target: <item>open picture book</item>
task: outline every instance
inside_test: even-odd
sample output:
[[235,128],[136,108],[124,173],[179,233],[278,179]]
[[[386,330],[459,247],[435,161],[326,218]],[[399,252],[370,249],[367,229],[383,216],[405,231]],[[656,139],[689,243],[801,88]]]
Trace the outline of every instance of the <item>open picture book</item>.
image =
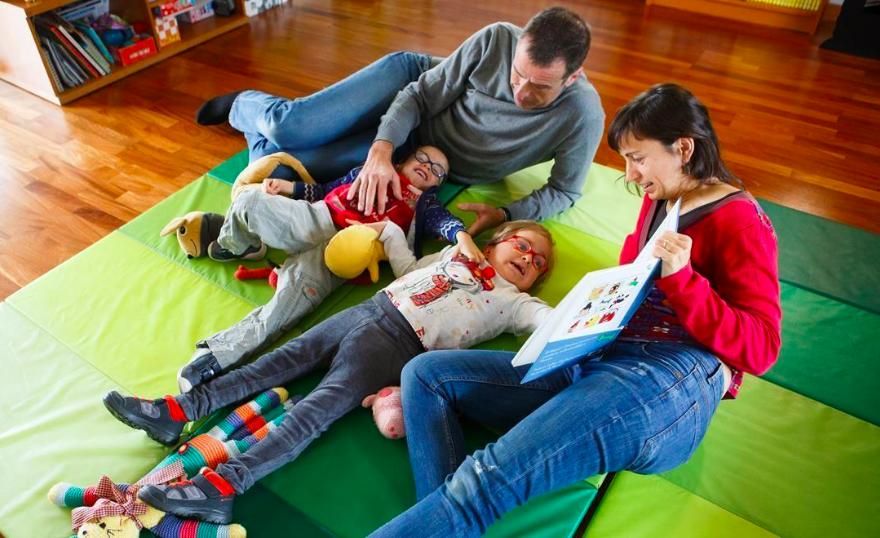
[[512,361],[512,366],[532,365],[520,383],[526,383],[600,352],[615,340],[644,300],[651,288],[661,262],[651,254],[655,243],[665,231],[677,231],[680,206],[679,199],[632,263],[587,273],[559,303],[553,311],[528,339]]

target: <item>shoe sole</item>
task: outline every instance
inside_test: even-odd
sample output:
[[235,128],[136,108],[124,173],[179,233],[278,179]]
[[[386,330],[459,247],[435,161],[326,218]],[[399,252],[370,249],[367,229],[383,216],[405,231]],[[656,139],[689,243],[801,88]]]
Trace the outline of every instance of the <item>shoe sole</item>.
[[223,511],[217,510],[191,509],[177,501],[172,501],[173,505],[169,506],[165,502],[166,497],[153,495],[152,489],[148,486],[138,491],[138,498],[150,505],[160,510],[180,517],[189,518],[193,518],[215,524],[226,525],[232,523],[232,514]]
[[187,379],[181,375],[182,372],[185,367],[182,367],[178,372],[177,376],[178,384],[181,393],[187,393],[192,390],[193,384]]
[[167,446],[174,446],[179,442],[180,436],[172,440],[166,439],[159,436],[154,433],[149,429],[147,424],[143,423],[120,411],[113,405],[111,395],[109,394],[103,398],[104,407],[118,420],[131,428],[140,430],[145,432],[148,437],[161,444]]
[[245,260],[252,261],[262,260],[266,256],[268,248],[265,244],[261,244],[260,250],[241,256],[235,256],[228,258],[216,258],[210,255],[210,250],[208,250],[208,256],[211,260],[222,263]]

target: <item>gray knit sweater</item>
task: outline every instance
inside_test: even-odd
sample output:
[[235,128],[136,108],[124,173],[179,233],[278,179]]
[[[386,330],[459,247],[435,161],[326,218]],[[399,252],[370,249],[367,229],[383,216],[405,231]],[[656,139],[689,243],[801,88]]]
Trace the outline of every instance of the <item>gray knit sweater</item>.
[[395,148],[404,143],[412,130],[417,129],[419,144],[439,145],[449,156],[451,177],[460,183],[475,184],[494,182],[514,172],[541,162],[555,160],[547,185],[508,206],[512,219],[539,219],[551,216],[569,207],[578,199],[603,132],[604,114],[598,92],[584,77],[564,90],[550,106],[534,110],[523,110],[515,105],[510,83],[511,67],[516,45],[523,30],[509,23],[495,23],[475,33],[441,63],[401,90],[382,119],[376,139],[389,141]]

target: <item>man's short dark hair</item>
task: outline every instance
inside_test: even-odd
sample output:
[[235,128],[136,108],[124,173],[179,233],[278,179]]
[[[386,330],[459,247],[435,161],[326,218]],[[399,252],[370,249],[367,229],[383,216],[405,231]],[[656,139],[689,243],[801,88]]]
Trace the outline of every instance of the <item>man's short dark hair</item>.
[[562,59],[566,66],[566,78],[582,66],[590,47],[591,35],[589,27],[581,17],[572,11],[562,7],[552,7],[542,11],[531,18],[524,29],[523,37],[529,38],[529,46],[527,52],[531,61],[540,66],[545,67],[550,65],[558,59]]

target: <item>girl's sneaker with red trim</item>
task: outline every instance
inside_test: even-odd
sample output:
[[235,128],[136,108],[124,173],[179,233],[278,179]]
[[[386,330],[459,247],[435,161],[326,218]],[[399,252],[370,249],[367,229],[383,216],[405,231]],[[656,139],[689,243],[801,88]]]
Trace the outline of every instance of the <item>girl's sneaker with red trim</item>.
[[181,517],[198,519],[217,524],[229,524],[232,519],[232,509],[236,491],[221,475],[204,466],[192,479],[166,485],[147,485],[138,490],[138,498],[157,509]]
[[189,420],[178,403],[170,396],[154,400],[149,400],[132,397],[126,397],[115,391],[111,391],[103,399],[104,405],[113,416],[128,426],[145,431],[150,438],[166,446],[174,446],[178,441],[185,425]]

